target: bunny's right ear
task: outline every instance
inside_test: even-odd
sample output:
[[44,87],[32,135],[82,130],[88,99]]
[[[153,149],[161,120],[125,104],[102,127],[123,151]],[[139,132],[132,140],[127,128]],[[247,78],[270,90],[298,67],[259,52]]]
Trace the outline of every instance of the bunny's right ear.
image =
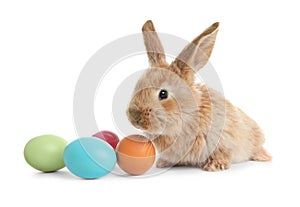
[[149,20],[143,25],[142,29],[145,47],[146,47],[148,57],[150,66],[154,66],[152,67],[158,66],[162,66],[167,65],[164,49],[156,32],[153,24],[151,20]]
[[209,27],[201,34],[197,37],[189,44],[185,47],[175,60],[171,63],[170,68],[175,72],[182,78],[191,84],[194,79],[194,73],[200,70],[208,61],[213,49],[219,28],[219,24],[220,23],[216,22]]

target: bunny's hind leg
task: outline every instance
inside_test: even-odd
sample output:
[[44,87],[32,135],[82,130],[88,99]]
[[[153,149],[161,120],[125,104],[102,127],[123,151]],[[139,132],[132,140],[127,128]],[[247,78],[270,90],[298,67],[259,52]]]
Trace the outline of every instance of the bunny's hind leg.
[[255,161],[263,161],[261,162],[271,161],[272,159],[271,155],[269,155],[269,154],[262,146],[258,146],[256,150],[254,150],[253,154],[250,158],[250,160]]

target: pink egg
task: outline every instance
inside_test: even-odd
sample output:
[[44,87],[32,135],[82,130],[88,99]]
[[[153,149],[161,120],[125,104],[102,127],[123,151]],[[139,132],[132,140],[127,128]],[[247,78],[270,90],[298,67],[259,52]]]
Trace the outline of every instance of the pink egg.
[[117,135],[114,133],[109,131],[103,130],[105,131],[101,131],[91,136],[99,138],[105,141],[109,144],[115,149],[118,143],[119,143],[119,139]]

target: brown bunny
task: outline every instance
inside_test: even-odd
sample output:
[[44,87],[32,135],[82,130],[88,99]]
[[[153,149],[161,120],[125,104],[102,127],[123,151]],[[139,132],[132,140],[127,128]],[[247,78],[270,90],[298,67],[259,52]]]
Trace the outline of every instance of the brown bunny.
[[199,84],[195,83],[195,73],[199,70],[207,63],[213,49],[219,27],[219,23],[215,23],[208,28],[188,45],[183,50],[171,64],[167,63],[163,48],[152,22],[149,20],[144,25],[142,29],[150,65],[149,69],[145,72],[139,80],[135,88],[134,94],[128,108],[127,113],[128,118],[135,127],[144,131],[148,137],[152,139],[160,155],[159,159],[156,163],[157,167],[168,167],[176,165],[192,166],[199,167],[208,171],[217,171],[229,168],[231,164],[248,160],[265,161],[271,160],[271,156],[263,149],[264,136],[260,128],[255,121],[248,117],[245,113],[225,99],[223,95],[203,84]]

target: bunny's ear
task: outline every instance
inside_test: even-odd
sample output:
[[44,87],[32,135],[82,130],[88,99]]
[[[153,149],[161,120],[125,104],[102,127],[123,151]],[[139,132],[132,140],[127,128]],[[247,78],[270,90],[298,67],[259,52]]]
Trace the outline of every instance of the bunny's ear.
[[185,73],[186,75],[191,74],[191,71],[186,71],[191,69],[195,72],[199,71],[208,61],[213,49],[219,27],[219,23],[217,22],[213,24],[197,37],[189,44],[182,51],[171,65],[170,64],[171,68],[176,68],[177,72],[181,71],[179,75],[183,78],[185,79],[189,79],[192,77],[182,77]]
[[153,24],[151,20],[149,20],[143,25],[142,30],[143,34],[144,42],[147,52],[150,66],[158,66],[167,65],[165,56],[164,49],[156,32]]

